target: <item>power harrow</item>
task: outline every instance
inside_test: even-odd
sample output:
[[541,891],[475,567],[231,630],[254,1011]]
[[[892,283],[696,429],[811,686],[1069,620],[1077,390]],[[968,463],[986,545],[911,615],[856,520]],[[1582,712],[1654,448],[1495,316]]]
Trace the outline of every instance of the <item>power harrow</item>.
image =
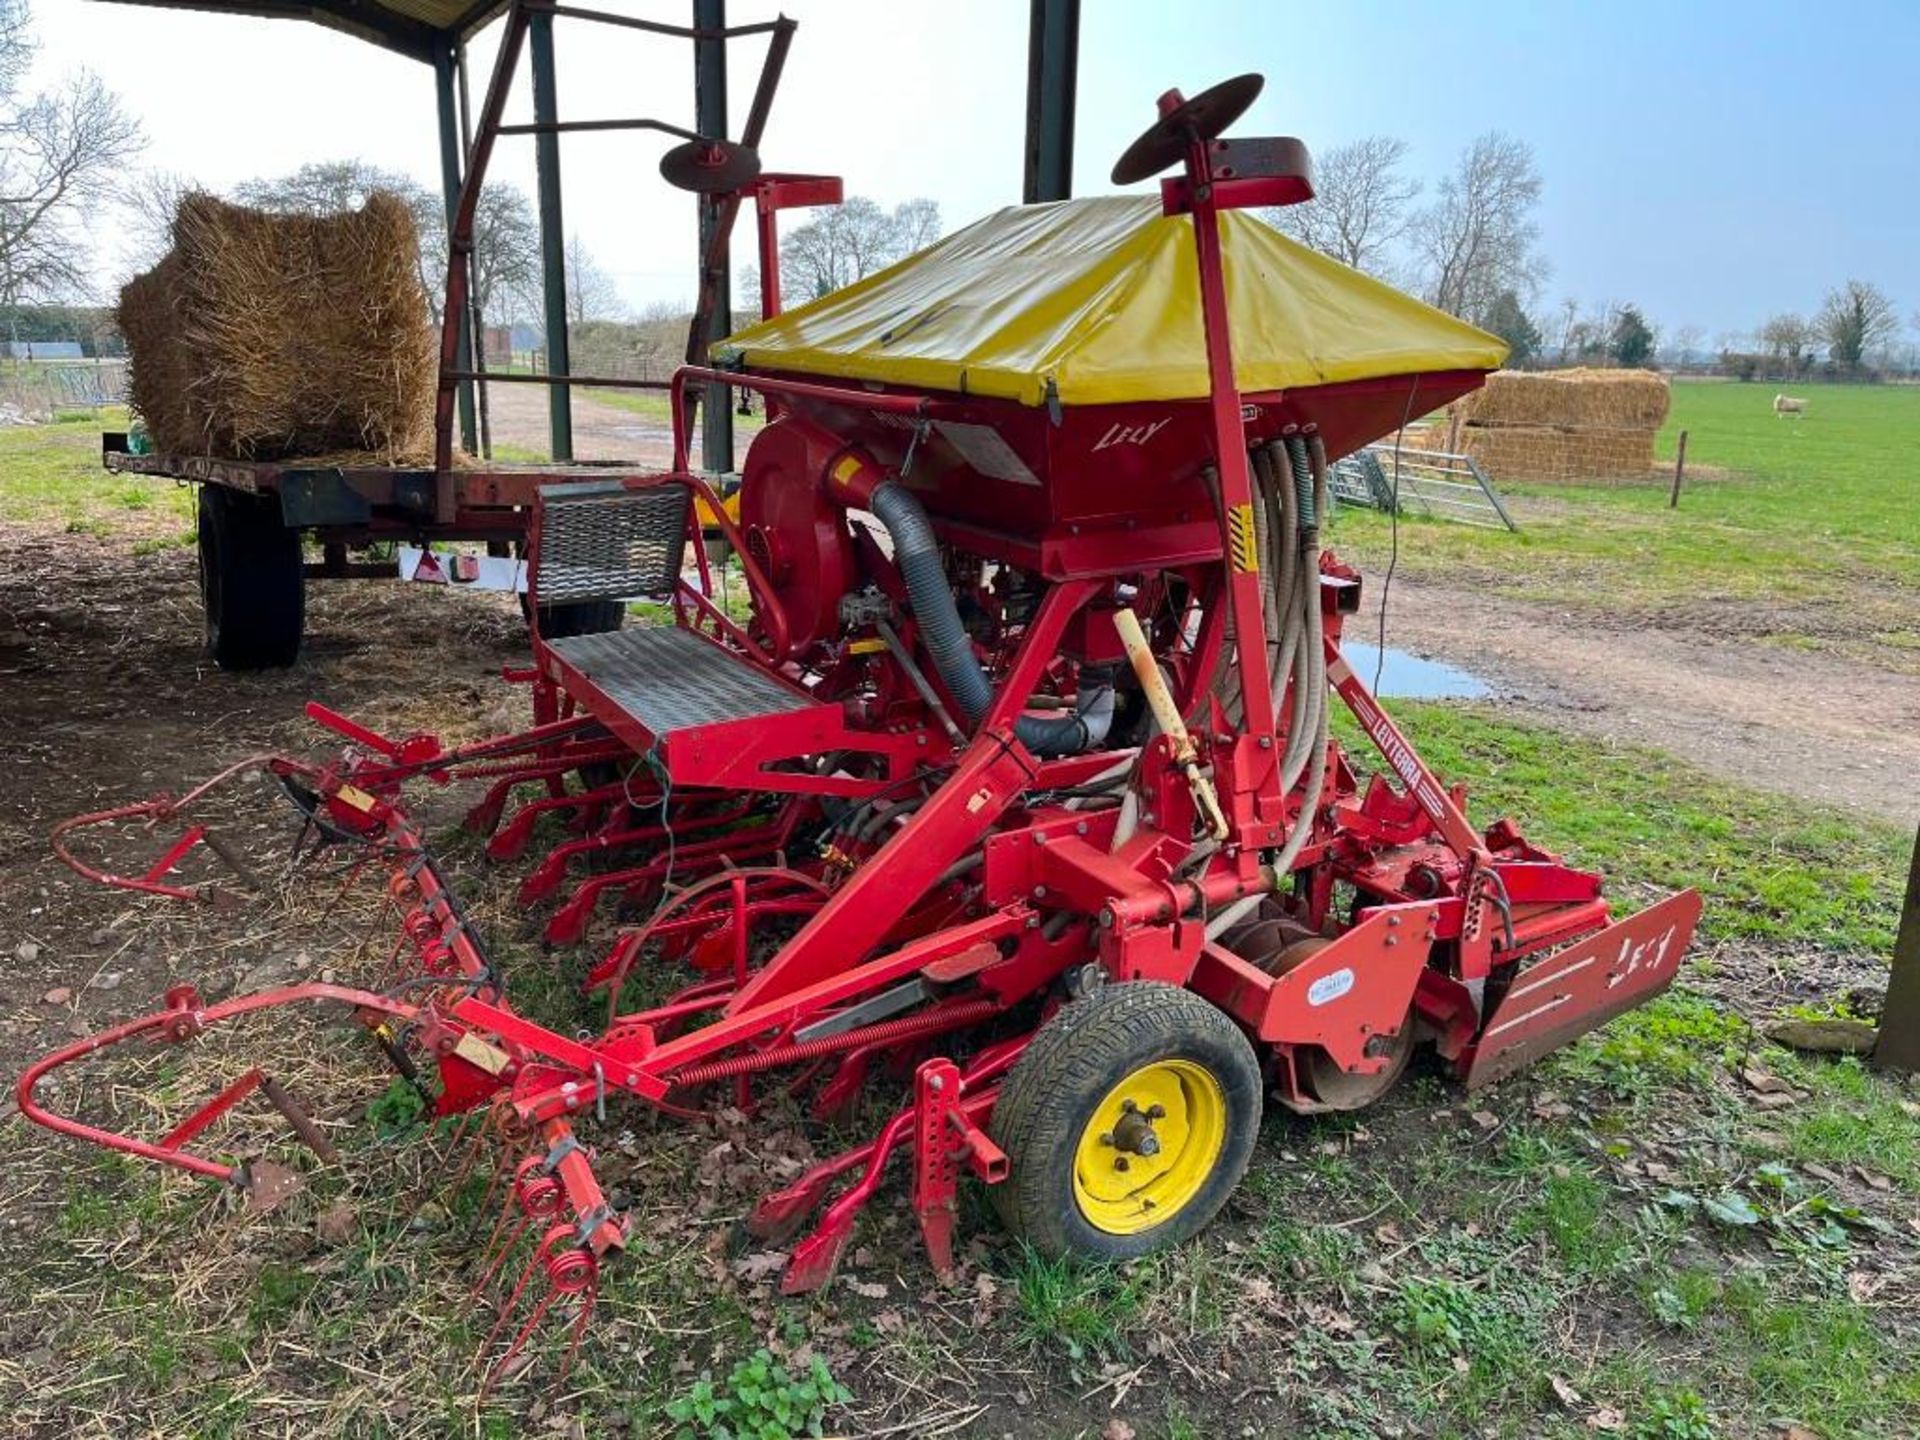
[[[1691,890],[1616,921],[1597,875],[1563,863],[1503,821],[1477,830],[1342,654],[1361,578],[1321,544],[1330,460],[1471,389],[1503,356],[1492,338],[1292,246],[1238,211],[1312,195],[1299,141],[1223,137],[1261,87],[1247,75],[1188,99],[1173,91],[1113,175],[1123,185],[1172,170],[1157,198],[1065,202],[1002,213],[873,279],[743,332],[675,382],[758,395],[768,417],[746,456],[736,522],[687,463],[687,406],[676,403],[676,461],[669,474],[548,487],[533,514],[529,607],[596,599],[657,599],[671,623],[533,641],[531,730],[449,750],[429,734],[392,740],[316,705],[308,713],[350,744],[329,764],[271,755],[243,764],[281,782],[306,832],[382,883],[401,920],[392,972],[363,988],[310,982],[209,1004],[183,986],[155,1013],[63,1047],[20,1077],[20,1110],[47,1127],[252,1191],[276,1183],[275,1166],[205,1159],[192,1142],[264,1080],[252,1070],[157,1140],[133,1139],[49,1110],[38,1086],[58,1068],[139,1036],[181,1044],[237,1016],[296,1003],[346,1007],[443,1116],[464,1117],[462,1171],[484,1162],[500,1207],[476,1286],[504,1292],[487,1355],[498,1377],[556,1314],[579,1345],[604,1266],[629,1233],[596,1174],[592,1129],[615,1102],[686,1116],[799,1095],[817,1115],[848,1115],[864,1095],[898,1096],[878,1134],[759,1201],[747,1227],[767,1243],[793,1243],[782,1290],[824,1286],[896,1155],[933,1269],[950,1271],[962,1177],[986,1183],[1008,1228],[1042,1250],[1127,1258],[1190,1237],[1216,1213],[1245,1171],[1268,1098],[1295,1112],[1356,1109],[1387,1092],[1422,1045],[1469,1088],[1491,1083],[1668,985],[1700,912]],[[644,918],[617,931],[586,978],[609,1007],[600,1034],[565,1035],[523,1016],[405,805],[420,781],[474,786],[470,821],[499,862],[519,861],[553,822],[568,835],[528,871],[517,895],[557,944],[603,934],[606,901]],[[142,875],[106,874],[73,848],[84,825],[189,818],[203,790],[68,821],[54,844],[82,874],[149,893],[207,899],[174,873],[208,831],[194,824]],[[701,514],[716,518],[744,573],[749,606],[723,605],[700,538]],[[1366,782],[1328,728],[1337,699],[1385,762]],[[269,1095],[302,1134],[326,1144],[290,1099]],[[659,1003],[626,1006],[637,972]]]

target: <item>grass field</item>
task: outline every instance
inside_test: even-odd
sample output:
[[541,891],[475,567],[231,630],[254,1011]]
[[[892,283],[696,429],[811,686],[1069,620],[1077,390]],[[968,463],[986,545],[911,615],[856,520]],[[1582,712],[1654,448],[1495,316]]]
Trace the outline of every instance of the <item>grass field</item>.
[[[1399,565],[1405,574],[1474,579],[1506,594],[1616,612],[1658,612],[1706,600],[1762,603],[1786,613],[1784,628],[1791,633],[1794,609],[1844,603],[1867,608],[1890,644],[1920,647],[1920,481],[1905,458],[1920,449],[1920,386],[1812,386],[1808,413],[1798,421],[1774,417],[1771,386],[1679,381],[1658,451],[1670,461],[1680,429],[1689,431],[1688,472],[1679,509],[1669,510],[1667,487],[1656,478],[1645,485],[1501,486],[1514,496],[1523,534],[1506,538],[1430,521],[1401,524]],[[1389,542],[1388,527],[1378,515],[1342,513],[1341,541],[1377,570]]]
[[108,473],[100,465],[100,435],[103,430],[126,428],[126,411],[109,409],[97,417],[88,414],[43,425],[0,427],[0,520],[59,526],[73,533],[110,533],[117,522],[136,516],[177,520],[189,528],[193,520],[193,492],[167,479]]

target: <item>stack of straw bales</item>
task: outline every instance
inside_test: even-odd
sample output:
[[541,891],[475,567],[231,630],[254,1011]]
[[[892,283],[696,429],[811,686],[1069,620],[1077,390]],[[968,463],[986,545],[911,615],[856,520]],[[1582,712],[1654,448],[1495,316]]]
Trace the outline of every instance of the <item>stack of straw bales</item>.
[[1575,369],[1552,372],[1499,371],[1488,376],[1484,387],[1454,404],[1448,429],[1454,448],[1473,457],[1496,481],[1575,481],[1595,479],[1646,479],[1652,466],[1654,437],[1667,414],[1670,400],[1668,381],[1656,373],[1642,370]]
[[409,207],[391,193],[375,192],[358,211],[322,216],[268,214],[197,193],[182,201],[173,223],[173,249],[156,267],[123,288],[117,314],[129,350],[131,398],[159,454],[265,460],[317,457],[363,457],[392,464],[416,463],[430,455],[437,359],[417,263],[418,239]]

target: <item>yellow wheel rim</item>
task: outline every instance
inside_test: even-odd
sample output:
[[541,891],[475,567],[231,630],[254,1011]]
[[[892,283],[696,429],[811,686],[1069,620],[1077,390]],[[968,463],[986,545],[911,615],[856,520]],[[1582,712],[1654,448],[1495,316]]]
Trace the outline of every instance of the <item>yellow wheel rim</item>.
[[1092,1112],[1076,1148],[1073,1184],[1074,1198],[1084,1218],[1099,1231],[1118,1235],[1135,1234],[1165,1223],[1181,1212],[1205,1186],[1226,1146],[1227,1104],[1220,1082],[1204,1067],[1187,1060],[1163,1060],[1139,1068],[1111,1089]]

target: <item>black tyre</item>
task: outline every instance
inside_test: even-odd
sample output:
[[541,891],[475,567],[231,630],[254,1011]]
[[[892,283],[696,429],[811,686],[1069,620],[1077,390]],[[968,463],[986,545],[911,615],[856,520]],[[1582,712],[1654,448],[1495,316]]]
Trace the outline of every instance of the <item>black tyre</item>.
[[1211,1221],[1245,1173],[1258,1134],[1264,1093],[1260,1068],[1248,1039],[1223,1012],[1193,993],[1161,983],[1108,984],[1064,1008],[1042,1028],[1010,1073],[992,1117],[991,1134],[1010,1157],[1010,1177],[990,1191],[1007,1228],[1045,1254],[1127,1259],[1186,1240]]
[[304,562],[299,532],[283,525],[279,504],[272,497],[247,495],[213,485],[201,485],[198,500],[198,554],[208,653],[223,670],[246,671],[291,665],[298,656],[304,623]]
[[622,629],[626,608],[622,601],[591,601],[541,606],[539,618],[539,633],[546,639],[611,632]]

